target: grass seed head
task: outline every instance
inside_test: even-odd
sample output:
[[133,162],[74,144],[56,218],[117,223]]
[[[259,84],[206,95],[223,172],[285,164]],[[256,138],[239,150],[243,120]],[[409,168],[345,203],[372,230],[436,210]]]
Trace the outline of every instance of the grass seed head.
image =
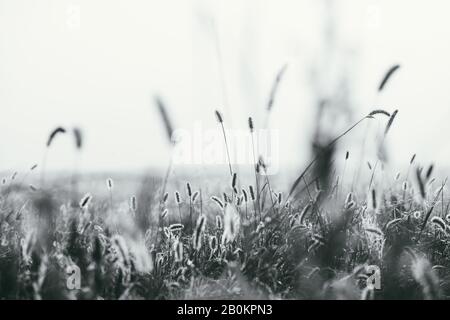
[[195,203],[197,198],[199,195],[199,191],[195,191],[197,192],[194,192],[191,198],[193,203]]
[[169,143],[174,144],[175,142],[173,138],[173,125],[166,107],[160,97],[156,96],[154,99],[157,106],[163,122],[169,142]]
[[372,205],[373,209],[376,209],[377,208],[377,204],[376,193],[375,189],[372,189],[371,193],[372,199]]
[[441,218],[437,216],[432,217],[430,221],[432,222],[431,223],[440,229],[445,232],[447,228],[447,226],[444,220]]
[[225,208],[224,219],[224,230],[222,238],[223,243],[233,242],[239,233],[240,223],[240,218],[234,206],[230,204],[227,204]]
[[175,193],[175,196],[176,202],[179,206],[181,203],[181,199],[180,194],[177,190]]
[[83,138],[82,133],[80,128],[75,127],[73,130],[74,137],[75,141],[75,145],[78,150],[80,150],[82,148],[83,142]]
[[214,252],[216,251],[218,247],[218,243],[217,238],[216,236],[210,236],[209,242],[209,246],[211,251]]
[[133,195],[130,200],[130,209],[134,212],[138,211],[137,210],[137,201],[136,196]]
[[218,230],[223,229],[223,224],[221,216],[217,215],[216,218],[216,226]]
[[59,134],[63,134],[67,131],[62,127],[58,127],[54,129],[50,134],[47,141],[47,147],[50,147],[55,137]]
[[254,190],[252,185],[249,185],[249,189],[250,195],[251,200],[254,201],[256,200]]
[[172,224],[169,226],[169,230],[172,232],[174,232],[183,230],[184,227],[183,224],[179,223],[174,223],[176,224]]
[[254,131],[254,125],[252,117],[249,117],[248,120],[248,125],[251,133],[252,132]]
[[371,117],[372,117],[378,114],[382,114],[388,116],[386,117],[390,117],[390,113],[389,113],[386,111],[381,109],[378,109],[371,111],[368,116]]
[[215,112],[217,120],[219,123],[223,123],[223,118],[221,113],[217,110]]
[[224,205],[222,201],[217,197],[216,196],[212,196],[211,199],[222,209],[224,209]]
[[385,87],[388,81],[392,76],[400,67],[400,65],[396,64],[397,65],[393,65],[386,73],[380,83],[379,88],[378,86],[378,91],[381,92]]
[[187,182],[187,185],[186,183],[188,197],[191,197],[192,195],[192,190],[191,186],[189,182]]
[[86,195],[81,199],[79,204],[80,208],[84,209],[87,208],[92,198],[91,194],[87,193],[88,194],[84,194]]
[[182,262],[183,260],[183,244],[181,241],[177,240],[178,241],[175,241],[173,245],[174,251],[174,256],[175,262]]
[[237,174],[235,173],[233,173],[232,179],[232,183],[231,185],[234,190],[236,189],[237,178]]
[[426,180],[428,180],[430,178],[433,171],[434,166],[435,165],[431,164],[428,169],[426,173]]
[[197,221],[197,222],[193,237],[193,244],[194,250],[198,250],[197,251],[201,249],[202,241],[202,235],[205,228],[206,222],[206,218],[204,215],[200,215]]

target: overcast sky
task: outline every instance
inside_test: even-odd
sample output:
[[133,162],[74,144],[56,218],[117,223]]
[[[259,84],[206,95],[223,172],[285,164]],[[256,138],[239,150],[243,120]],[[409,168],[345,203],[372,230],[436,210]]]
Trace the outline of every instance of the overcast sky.
[[[302,164],[307,158],[315,107],[313,78],[314,70],[334,70],[348,80],[350,100],[355,119],[377,106],[383,106],[389,111],[400,109],[388,141],[393,163],[404,163],[417,151],[419,160],[446,165],[450,160],[450,149],[446,144],[450,114],[450,37],[449,2],[445,0],[418,1],[358,0],[339,1],[339,6],[332,9],[335,54],[329,62],[324,45],[324,27],[328,21],[326,1],[308,0],[225,0],[206,1],[166,0],[162,1],[52,0],[0,0],[0,170],[21,170],[42,159],[45,142],[51,129],[58,125],[82,128],[86,140],[81,164],[85,170],[131,170],[167,164],[169,149],[163,126],[152,100],[154,94],[162,95],[177,128],[191,130],[197,127],[217,129],[214,109],[222,110],[227,124],[243,130],[250,114],[259,126],[264,119],[264,110],[275,75],[284,64],[288,64],[273,111],[270,126],[279,132],[279,159],[282,164]],[[57,139],[49,155],[49,167],[57,169],[72,168],[74,155],[72,140],[62,136]],[[376,88],[385,71],[396,62],[402,66],[381,95],[377,95]],[[361,128],[344,142],[346,148],[356,148],[365,130]],[[324,75],[320,83],[327,88],[329,79]]]

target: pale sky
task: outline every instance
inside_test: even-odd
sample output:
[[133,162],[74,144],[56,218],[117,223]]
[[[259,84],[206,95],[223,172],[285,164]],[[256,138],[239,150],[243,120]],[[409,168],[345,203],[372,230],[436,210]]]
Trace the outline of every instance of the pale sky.
[[[0,0],[0,170],[22,170],[41,160],[48,133],[56,126],[79,126],[84,131],[85,141],[81,162],[84,170],[130,170],[167,165],[169,150],[165,133],[152,99],[153,94],[160,94],[165,100],[177,128],[189,130],[197,126],[218,129],[214,114],[215,109],[223,110],[226,124],[238,129],[246,129],[248,115],[254,116],[257,125],[263,121],[265,105],[276,73],[287,62],[288,66],[280,87],[270,123],[280,134],[279,159],[282,164],[301,165],[308,157],[314,110],[314,95],[311,75],[312,69],[345,70],[350,82],[349,90],[355,119],[380,106],[399,113],[388,140],[392,161],[405,164],[414,152],[424,162],[434,161],[443,166],[450,161],[450,149],[446,145],[447,123],[450,118],[450,22],[448,18],[450,3],[445,0],[418,1],[358,0],[335,1],[336,56],[329,61],[323,51],[324,1],[312,0],[167,0],[163,1],[51,0]],[[50,169],[67,169],[73,166],[74,149],[69,136],[56,139],[48,157]],[[402,68],[395,74],[382,94],[377,96],[376,87],[387,69],[397,62]],[[362,127],[345,140],[345,148],[356,148],[364,131]],[[324,76],[323,87],[333,82]]]

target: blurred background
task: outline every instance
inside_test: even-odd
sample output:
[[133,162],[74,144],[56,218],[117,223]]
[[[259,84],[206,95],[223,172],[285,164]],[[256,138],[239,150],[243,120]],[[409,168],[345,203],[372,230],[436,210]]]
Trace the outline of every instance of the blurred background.
[[[414,152],[424,162],[434,161],[442,168],[450,159],[450,150],[445,143],[450,112],[450,41],[449,2],[444,0],[421,1],[355,0],[330,1],[322,0],[167,0],[163,1],[51,0],[0,0],[0,171],[24,170],[42,159],[48,134],[55,126],[80,127],[84,137],[84,146],[79,165],[84,172],[109,171],[134,172],[150,168],[166,168],[171,150],[153,98],[156,94],[163,99],[176,128],[190,131],[200,126],[204,129],[219,130],[214,113],[215,108],[222,111],[227,128],[247,130],[247,117],[253,116],[256,128],[263,125],[271,89],[277,73],[286,64],[268,126],[279,133],[278,158],[281,168],[298,170],[311,156],[310,144],[315,130],[318,106],[327,102],[331,107],[324,127],[332,137],[371,110],[380,107],[390,112],[398,108],[399,113],[389,134],[388,147],[391,163],[405,166]],[[47,165],[48,169],[62,171],[72,168],[75,149],[68,137],[62,136],[54,141]],[[338,154],[359,154],[367,126],[360,126],[342,141]],[[381,94],[376,91],[386,71],[394,64],[402,65]],[[385,123],[384,119],[371,122],[371,130],[375,132]],[[375,154],[368,135],[367,161]]]

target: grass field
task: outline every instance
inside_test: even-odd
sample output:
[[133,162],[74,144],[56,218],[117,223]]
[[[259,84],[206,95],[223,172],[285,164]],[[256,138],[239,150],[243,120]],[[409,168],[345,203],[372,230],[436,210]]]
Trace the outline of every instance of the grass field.
[[[449,295],[449,201],[445,186],[446,181],[434,176],[433,165],[421,166],[413,156],[404,169],[393,177],[385,170],[384,141],[398,113],[375,109],[341,134],[315,150],[314,157],[301,174],[292,178],[292,185],[281,185],[265,174],[267,166],[257,153],[251,174],[241,175],[231,163],[222,167],[226,178],[218,181],[206,176],[180,181],[171,175],[172,163],[162,178],[143,178],[138,189],[126,188],[127,179],[96,178],[102,181],[94,187],[74,174],[57,182],[46,175],[45,159],[53,141],[58,135],[69,133],[63,128],[56,128],[49,136],[43,162],[26,172],[14,173],[2,180],[0,190],[0,298],[5,299],[446,299]],[[345,167],[351,154],[346,153],[343,168],[334,171],[335,148],[353,128],[375,117],[386,124],[379,148],[379,156],[375,163],[359,163],[370,173],[366,179],[340,181],[337,172],[357,170]],[[173,128],[162,102],[156,100],[170,139]],[[224,148],[228,151],[224,117],[216,110],[216,116],[224,138]],[[77,149],[82,149],[82,134],[76,129],[74,135]],[[390,70],[379,86],[381,91],[396,67]],[[256,129],[250,117],[249,128],[251,134]]]

